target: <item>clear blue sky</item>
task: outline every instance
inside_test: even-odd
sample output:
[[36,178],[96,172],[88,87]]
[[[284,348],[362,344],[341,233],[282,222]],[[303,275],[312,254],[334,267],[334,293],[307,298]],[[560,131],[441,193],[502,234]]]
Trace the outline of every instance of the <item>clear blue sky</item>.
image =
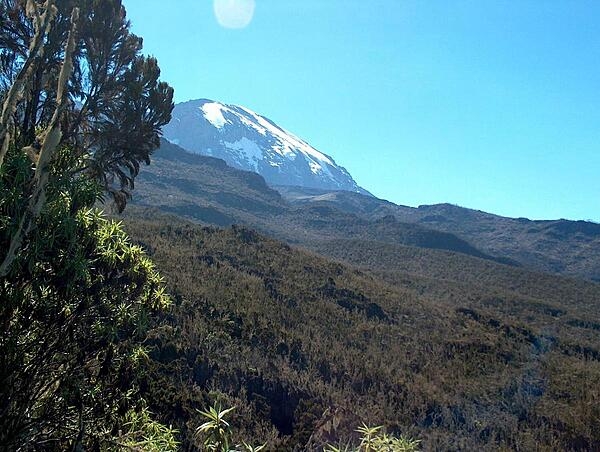
[[175,88],[177,102],[201,97],[247,106],[295,133],[348,169],[358,183],[379,197],[410,206],[447,202],[512,217],[588,219],[600,220],[600,1],[596,0],[409,0],[257,0],[252,22],[244,29],[221,28],[214,15],[212,0],[123,0],[134,32],[144,37],[144,52],[158,57],[164,79]]

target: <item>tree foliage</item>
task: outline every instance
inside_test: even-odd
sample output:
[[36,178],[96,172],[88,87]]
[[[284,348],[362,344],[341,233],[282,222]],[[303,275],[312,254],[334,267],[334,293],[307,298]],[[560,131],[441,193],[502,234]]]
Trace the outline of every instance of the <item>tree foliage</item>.
[[[135,405],[131,383],[138,371],[140,347],[151,324],[152,313],[164,308],[170,303],[162,288],[162,280],[140,247],[131,243],[119,224],[105,218],[98,210],[91,208],[101,189],[93,180],[69,177],[63,168],[73,168],[73,153],[65,147],[57,154],[52,166],[47,202],[23,249],[19,252],[9,276],[0,281],[0,319],[2,326],[0,345],[0,444],[9,449],[28,444],[23,450],[37,450],[36,445],[62,450],[77,441],[99,444],[113,433],[125,412]],[[11,236],[11,220],[24,202],[21,191],[26,190],[30,168],[26,156],[17,151],[10,151],[0,178],[0,242],[4,248]]]
[[27,195],[29,200],[0,268],[0,276],[5,276],[23,241],[39,215],[45,201],[45,188],[48,183],[49,165],[57,149],[67,146],[84,164],[67,171],[93,179],[115,200],[119,210],[123,210],[141,162],[149,163],[150,154],[158,146],[160,128],[170,120],[173,90],[165,83],[159,81],[160,70],[155,59],[141,56],[142,39],[129,32],[124,9],[119,0],[47,0],[43,3],[33,0],[3,0],[0,4],[0,90],[3,102],[0,120],[0,168],[11,144],[29,156],[35,168]]
[[160,73],[156,60],[140,55],[142,40],[131,33],[120,0],[0,0],[0,8],[0,214],[0,422],[0,450],[53,450],[112,449],[116,443],[111,438],[135,439],[139,431],[163,432],[162,439],[171,443],[170,431],[152,419],[136,396],[136,377],[143,373],[146,333],[153,323],[154,314],[170,304],[159,275],[140,247],[131,243],[119,223],[107,219],[93,206],[108,193],[113,196],[121,210],[142,162],[148,163],[151,152],[158,146],[160,127],[169,121],[172,107],[172,88],[157,79]]
[[[16,96],[18,101],[8,109],[11,113],[9,120],[11,137],[20,146],[32,146],[34,151],[39,151],[39,129],[48,126],[56,110],[59,90],[64,89],[66,97],[61,113],[61,144],[68,144],[74,152],[87,160],[83,169],[114,195],[123,194],[133,187],[133,181],[139,170],[139,162],[149,163],[150,154],[159,144],[159,130],[171,117],[173,89],[159,79],[160,71],[155,58],[141,56],[142,39],[129,31],[130,25],[120,0],[59,0],[40,3],[30,0],[2,0],[0,8],[0,90],[6,95],[19,79],[23,78]],[[64,85],[60,84],[60,72],[66,56],[71,57],[72,69]],[[73,51],[67,56],[66,45],[72,26],[75,25],[75,45]],[[32,47],[41,32],[44,42],[39,52],[35,53]],[[48,15],[54,20],[36,26],[37,15]],[[72,25],[70,17],[74,9],[78,9],[78,17]],[[7,141],[3,135],[0,140]]]

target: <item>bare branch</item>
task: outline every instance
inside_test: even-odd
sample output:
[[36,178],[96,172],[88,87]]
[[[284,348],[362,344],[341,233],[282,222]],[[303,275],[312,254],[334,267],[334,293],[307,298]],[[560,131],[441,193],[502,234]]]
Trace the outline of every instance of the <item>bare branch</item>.
[[10,88],[5,99],[0,117],[0,167],[2,166],[10,141],[10,125],[12,116],[15,111],[17,104],[21,99],[28,83],[38,64],[44,49],[44,39],[50,30],[51,23],[57,12],[56,8],[54,5],[54,0],[47,0],[44,7],[45,11],[41,16],[39,12],[39,7],[34,0],[28,0],[27,7],[28,14],[33,16],[36,31],[30,44],[29,53],[16,79]]
[[34,222],[40,214],[45,203],[46,195],[45,189],[48,182],[50,170],[49,164],[61,138],[61,133],[59,121],[63,110],[67,102],[67,97],[65,93],[66,84],[73,68],[73,62],[72,58],[75,47],[76,24],[79,16],[79,9],[74,7],[71,17],[71,28],[65,50],[65,54],[58,82],[56,103],[56,107],[52,118],[47,128],[38,137],[44,139],[39,154],[33,183],[34,189],[27,208],[19,224],[18,229],[12,238],[8,252],[0,267],[0,277],[5,277],[21,246],[24,238],[29,232]]

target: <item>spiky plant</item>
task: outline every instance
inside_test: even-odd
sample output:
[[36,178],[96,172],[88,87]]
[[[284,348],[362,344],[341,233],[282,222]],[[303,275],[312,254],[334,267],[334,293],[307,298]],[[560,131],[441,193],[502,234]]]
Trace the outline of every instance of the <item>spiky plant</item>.
[[364,424],[355,430],[362,435],[358,447],[355,448],[347,444],[335,446],[329,444],[324,448],[324,452],[417,452],[420,441],[408,438],[404,436],[397,437],[388,434],[383,431],[383,426],[368,426]]
[[234,407],[223,409],[219,403],[205,411],[197,410],[207,421],[201,425],[196,430],[196,437],[201,440],[202,444],[206,450],[217,452],[259,452],[265,448],[266,444],[258,446],[253,446],[243,441],[241,445],[232,445],[232,439],[233,433],[230,423],[224,418],[236,408]]

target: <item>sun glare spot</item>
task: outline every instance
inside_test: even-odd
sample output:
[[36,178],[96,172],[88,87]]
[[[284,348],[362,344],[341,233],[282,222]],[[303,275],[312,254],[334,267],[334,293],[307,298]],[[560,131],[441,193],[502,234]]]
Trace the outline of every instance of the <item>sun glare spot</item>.
[[249,25],[253,18],[255,7],[255,0],[214,0],[214,11],[216,19],[221,26],[232,29],[242,29]]

